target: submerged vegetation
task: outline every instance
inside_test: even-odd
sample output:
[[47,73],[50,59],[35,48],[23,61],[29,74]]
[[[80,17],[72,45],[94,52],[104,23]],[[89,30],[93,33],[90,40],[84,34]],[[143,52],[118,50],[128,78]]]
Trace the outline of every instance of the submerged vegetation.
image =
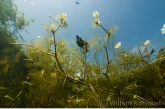
[[[101,36],[94,36],[91,41],[86,41],[78,35],[75,38],[76,40],[72,49],[66,40],[56,35],[59,29],[67,29],[68,25],[67,16],[65,13],[58,15],[55,20],[52,16],[48,16],[55,22],[53,23],[44,25],[45,29],[47,32],[47,36],[42,37],[38,35],[38,39],[29,44],[25,43],[20,43],[14,42],[14,38],[8,45],[13,45],[8,48],[9,49],[13,47],[24,49],[20,53],[25,53],[24,58],[14,55],[14,60],[18,63],[11,63],[17,66],[12,68],[25,68],[17,71],[9,69],[9,61],[2,63],[4,64],[1,71],[2,80],[7,80],[1,84],[0,90],[1,92],[1,107],[24,107],[28,108],[33,107],[84,107],[156,107],[165,107],[165,68],[164,64],[165,62],[164,55],[159,53],[159,58],[156,58],[152,55],[155,51],[150,44],[148,40],[139,44],[136,52],[122,48],[122,42],[114,42],[115,34],[118,30],[117,26],[112,26],[108,29],[105,29],[99,18],[99,14],[96,10],[93,14],[94,19],[91,25],[95,28],[101,28],[105,33]],[[5,75],[12,75],[12,81]],[[25,75],[20,77],[18,71],[23,73]],[[21,63],[18,64],[19,59],[24,59]],[[7,84],[8,81],[17,83],[13,83]],[[17,89],[11,89],[11,87],[17,87]],[[24,26],[19,28],[24,29],[25,23]],[[22,62],[25,67],[21,66]],[[4,48],[0,50],[5,51]],[[5,92],[2,90],[8,90]]]
[[14,102],[18,99],[17,103],[21,102],[20,101],[20,95],[19,98],[16,98],[16,97],[20,91],[22,85],[21,83],[20,85],[21,81],[25,80],[27,73],[27,68],[23,65],[25,65],[24,60],[26,57],[23,51],[19,50],[22,48],[19,46],[17,46],[11,47],[10,43],[12,42],[23,41],[23,37],[21,36],[19,32],[22,30],[25,30],[25,27],[29,25],[30,22],[26,20],[24,14],[19,12],[17,9],[17,7],[13,2],[12,0],[1,0],[0,3],[0,15],[1,13],[0,20],[0,107],[9,107],[13,105],[12,102],[16,103]]

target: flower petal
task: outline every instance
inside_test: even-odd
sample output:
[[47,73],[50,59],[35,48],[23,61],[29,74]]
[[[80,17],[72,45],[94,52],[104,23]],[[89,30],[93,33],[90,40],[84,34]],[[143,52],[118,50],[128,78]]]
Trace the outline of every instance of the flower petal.
[[98,18],[99,14],[96,10],[94,13],[93,11],[93,16],[94,18]]
[[146,42],[142,45],[148,46],[150,42],[148,41],[150,40],[146,40]]
[[121,46],[121,42],[119,42],[113,47],[118,48],[122,47]]

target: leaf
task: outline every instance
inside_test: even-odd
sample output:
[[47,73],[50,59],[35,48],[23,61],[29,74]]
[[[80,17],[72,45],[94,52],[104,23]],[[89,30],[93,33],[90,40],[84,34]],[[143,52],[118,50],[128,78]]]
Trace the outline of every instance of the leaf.
[[14,99],[8,95],[5,95],[4,97],[9,99],[13,101]]
[[3,69],[3,73],[6,73],[7,72],[9,68],[9,64],[6,64],[4,68]]
[[8,89],[4,87],[0,87],[0,91],[2,89]]
[[97,101],[99,105],[100,105],[97,93],[96,94],[95,90],[91,84],[89,84],[90,89],[94,92],[96,103]]
[[77,45],[82,48],[84,46],[84,42],[80,36],[76,35],[77,41]]
[[151,49],[150,54],[151,56],[153,54],[155,50],[153,49]]

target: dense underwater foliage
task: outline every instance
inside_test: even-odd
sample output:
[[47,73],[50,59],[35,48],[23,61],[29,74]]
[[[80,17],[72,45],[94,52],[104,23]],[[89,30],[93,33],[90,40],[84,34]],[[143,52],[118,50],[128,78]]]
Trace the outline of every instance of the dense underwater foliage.
[[[55,22],[44,25],[45,29],[47,32],[47,36],[42,37],[38,35],[38,39],[28,44],[26,43],[18,43],[17,41],[19,36],[19,30],[25,29],[24,27],[29,25],[30,22],[26,21],[24,16],[11,16],[10,20],[6,20],[7,18],[0,19],[1,23],[0,30],[1,37],[0,41],[1,46],[0,51],[1,52],[0,59],[0,68],[1,66],[0,75],[1,79],[0,84],[0,89],[1,93],[0,104],[1,107],[64,107],[136,107],[165,107],[165,62],[163,48],[158,53],[157,57],[151,55],[156,51],[150,45],[148,40],[139,44],[136,52],[132,52],[132,50],[126,50],[121,46],[121,42],[116,43],[113,40],[118,29],[117,26],[112,25],[109,29],[105,29],[99,18],[99,14],[96,10],[93,14],[94,19],[91,25],[95,28],[101,28],[106,33],[102,35],[96,35],[89,41],[84,40],[82,37],[77,35],[77,41],[73,42],[74,46],[75,47],[71,48],[65,38],[59,37],[56,34],[59,29],[67,29],[68,25],[67,16],[65,13],[58,15],[55,20],[52,16],[48,16]],[[18,13],[16,8],[12,8],[8,11],[14,13]],[[5,4],[8,5],[7,1],[1,1],[3,5],[5,10]],[[10,17],[11,14],[7,15],[1,11],[2,14]],[[24,23],[20,23],[20,19],[21,18]],[[5,21],[9,25],[4,25]],[[8,26],[13,27],[7,29]],[[12,20],[12,18],[16,19],[18,20]]]

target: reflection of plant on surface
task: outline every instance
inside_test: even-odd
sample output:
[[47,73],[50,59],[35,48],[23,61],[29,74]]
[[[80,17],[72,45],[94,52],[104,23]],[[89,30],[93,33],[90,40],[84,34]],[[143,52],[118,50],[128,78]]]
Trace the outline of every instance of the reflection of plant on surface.
[[[64,13],[60,15],[55,19],[50,16],[48,16],[54,20],[56,24],[46,24],[45,28],[48,32],[48,37],[42,37],[38,36],[38,39],[30,44],[20,43],[11,43],[11,45],[26,45],[26,54],[29,59],[25,59],[26,63],[26,66],[30,69],[25,82],[29,87],[25,97],[23,98],[25,102],[23,103],[22,107],[164,107],[164,87],[164,60],[159,60],[152,63],[150,61],[152,57],[150,57],[155,50],[150,46],[148,41],[139,45],[138,49],[139,51],[134,53],[130,50],[128,51],[121,48],[121,42],[114,44],[113,39],[117,30],[117,26],[112,26],[107,30],[103,27],[99,18],[99,14],[96,10],[93,14],[94,18],[92,26],[96,28],[101,28],[106,33],[102,36],[96,36],[91,42],[87,42],[77,35],[77,44],[80,49],[76,47],[71,49],[64,38],[57,38],[56,33],[59,29],[63,28],[66,29],[68,25],[66,18],[68,16]],[[157,102],[161,101],[160,105],[150,105],[146,104],[140,105],[131,104],[121,105],[115,104],[113,105],[109,103],[105,105],[105,104],[101,101],[103,97],[107,101],[115,101],[128,102],[141,101],[147,103],[153,102]],[[151,48],[150,52],[147,51],[148,47]],[[87,52],[90,47],[91,52]],[[142,47],[144,47],[144,51],[142,52]],[[86,51],[84,53],[84,46]],[[86,56],[87,53],[90,55]]]

